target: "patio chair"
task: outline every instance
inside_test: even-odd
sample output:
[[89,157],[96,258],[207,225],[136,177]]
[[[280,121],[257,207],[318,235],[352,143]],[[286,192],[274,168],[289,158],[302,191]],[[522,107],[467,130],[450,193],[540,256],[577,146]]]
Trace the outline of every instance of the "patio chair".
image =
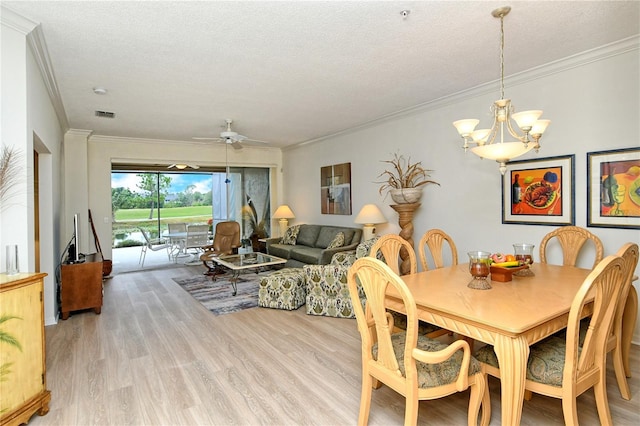
[[162,239],[151,239],[147,233],[143,228],[138,228],[142,234],[144,239],[145,239],[145,243],[142,247],[139,262],[143,268],[145,263],[146,254],[148,250],[154,251],[159,251],[165,249],[167,250],[167,254],[169,261],[171,258],[171,251],[170,253],[171,244],[166,242],[166,240]]
[[209,239],[208,232],[209,228],[208,225],[189,225],[187,228],[187,234],[185,242],[185,251],[193,250],[192,251],[193,258],[186,263],[191,264],[199,264],[199,256],[201,252],[203,252],[205,247],[209,245]]
[[169,241],[171,245],[171,252],[175,259],[184,250],[187,227],[187,223],[168,223],[168,235],[184,235],[185,237],[175,237],[170,236]]

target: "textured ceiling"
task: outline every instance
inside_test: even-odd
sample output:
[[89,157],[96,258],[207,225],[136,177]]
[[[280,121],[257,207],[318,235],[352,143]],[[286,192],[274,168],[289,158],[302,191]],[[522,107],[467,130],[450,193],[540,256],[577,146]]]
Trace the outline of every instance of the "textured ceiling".
[[[2,5],[35,22],[40,23],[70,128],[91,130],[100,135],[191,141],[193,136],[218,136],[226,118],[234,118],[236,131],[251,138],[266,140],[282,147],[334,134],[499,78],[499,21],[490,16],[493,9],[509,4],[513,9],[505,19],[505,75],[513,74],[640,33],[640,2],[491,1],[279,2],[219,2],[3,1]],[[94,110],[115,112],[115,120],[94,117]],[[107,95],[95,95],[91,89],[97,86],[107,88]],[[411,11],[405,20],[400,13],[404,9]]]

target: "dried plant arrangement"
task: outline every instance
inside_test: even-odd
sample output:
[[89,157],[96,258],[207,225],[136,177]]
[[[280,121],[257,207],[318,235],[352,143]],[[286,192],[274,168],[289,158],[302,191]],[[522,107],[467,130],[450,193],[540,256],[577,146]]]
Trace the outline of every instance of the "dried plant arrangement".
[[398,155],[397,152],[392,160],[381,160],[382,162],[390,164],[392,168],[381,173],[377,178],[386,178],[386,180],[375,182],[382,184],[378,190],[381,195],[386,190],[410,188],[417,188],[429,184],[441,185],[437,182],[430,179],[430,174],[433,170],[426,169],[422,166],[421,162],[411,163],[410,158],[405,159],[403,155]]
[[19,182],[19,174],[20,170],[19,166],[20,152],[13,147],[2,146],[2,150],[0,153],[0,209],[7,205],[6,201],[10,196],[10,189]]

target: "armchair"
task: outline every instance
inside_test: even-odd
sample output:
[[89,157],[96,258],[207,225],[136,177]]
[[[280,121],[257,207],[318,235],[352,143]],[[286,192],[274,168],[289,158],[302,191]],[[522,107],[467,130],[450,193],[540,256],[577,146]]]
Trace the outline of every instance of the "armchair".
[[[329,265],[307,265],[303,267],[306,290],[306,313],[310,315],[317,315],[344,318],[355,318],[355,312],[349,292],[347,281],[347,272],[356,259],[367,256],[371,247],[378,238],[374,238],[360,243],[354,251],[339,252],[334,254]],[[364,293],[360,287],[360,301],[363,307],[366,301]]]
[[237,249],[241,246],[240,235],[240,226],[238,222],[232,221],[220,222],[216,225],[214,238],[212,244],[202,247],[204,252],[199,258],[208,269],[205,275],[216,275],[216,269],[217,265],[212,259],[222,255],[227,255],[237,253]]

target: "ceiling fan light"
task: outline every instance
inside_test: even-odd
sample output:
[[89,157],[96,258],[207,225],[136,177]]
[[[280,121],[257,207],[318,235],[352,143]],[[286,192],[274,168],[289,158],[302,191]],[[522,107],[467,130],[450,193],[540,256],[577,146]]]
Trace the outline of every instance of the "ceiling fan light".
[[178,169],[183,170],[187,168],[188,166],[185,164],[177,164],[174,166]]
[[531,110],[527,111],[524,111],[512,114],[513,119],[515,120],[517,124],[520,129],[531,129],[536,122],[542,114],[544,112],[541,110]]

